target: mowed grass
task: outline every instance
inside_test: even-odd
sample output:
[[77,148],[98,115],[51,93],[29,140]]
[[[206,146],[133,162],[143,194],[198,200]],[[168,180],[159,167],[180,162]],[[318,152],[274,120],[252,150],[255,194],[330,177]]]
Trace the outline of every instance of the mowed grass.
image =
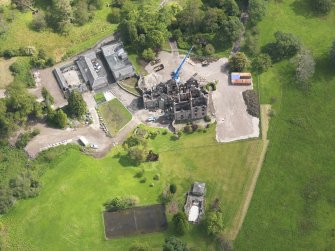
[[[0,39],[0,46],[1,50],[10,49],[17,49],[20,47],[32,46],[38,49],[44,49],[48,55],[55,57],[57,61],[61,61],[62,57],[66,54],[70,56],[74,55],[91,47],[99,40],[112,34],[116,29],[116,25],[110,24],[107,20],[107,16],[110,12],[110,9],[105,4],[102,10],[97,10],[92,21],[82,26],[73,26],[68,36],[66,36],[55,33],[51,31],[35,32],[30,28],[30,24],[33,18],[33,14],[29,11],[23,13],[15,10],[15,19],[9,24],[9,29],[4,37]],[[6,12],[9,11],[6,7]]]
[[3,89],[11,83],[14,79],[14,77],[9,69],[10,65],[14,63],[16,60],[16,58],[11,58],[13,59],[6,60],[2,58],[0,58],[0,89]]
[[114,99],[99,106],[99,110],[109,131],[112,135],[114,135],[131,120],[132,116],[130,112],[125,108],[119,100],[115,98],[116,99]]
[[308,94],[304,93],[296,88],[293,81],[294,67],[291,61],[284,61],[277,64],[270,70],[259,77],[259,85],[262,103],[267,103],[272,97],[276,97],[277,101],[273,106],[277,114],[272,120],[269,133],[270,145],[267,154],[248,213],[239,235],[234,244],[235,250],[335,250],[335,240],[334,236],[335,222],[335,204],[334,200],[335,178],[335,147],[334,143],[335,127],[333,118],[335,114],[335,70],[327,57],[332,41],[335,37],[335,11],[324,17],[317,17],[307,9],[307,1],[299,1],[287,0],[282,3],[270,2],[267,17],[259,24],[260,34],[260,40],[263,45],[273,40],[273,33],[279,30],[296,34],[304,45],[313,53],[317,64],[315,76],[313,77],[311,90]]
[[[142,204],[160,203],[160,194],[167,185],[173,182],[177,184],[176,199],[181,210],[184,202],[184,195],[190,188],[193,181],[203,181],[207,183],[206,203],[207,207],[217,197],[223,206],[227,228],[229,228],[236,212],[247,189],[248,179],[253,173],[258,159],[260,149],[262,144],[261,140],[254,140],[225,144],[215,144],[215,128],[213,125],[207,133],[199,132],[189,135],[183,135],[179,141],[170,140],[170,134],[166,135],[160,134],[154,139],[149,139],[149,147],[160,153],[160,158],[158,162],[141,164],[137,167],[132,166],[127,159],[122,149],[115,149],[103,159],[97,159],[84,155],[77,150],[72,149],[51,162],[42,178],[43,190],[39,196],[33,199],[21,201],[6,215],[0,218],[3,250],[109,250],[126,251],[135,242],[146,242],[155,250],[160,250],[165,237],[173,234],[171,222],[171,215],[168,215],[169,223],[169,228],[166,232],[122,238],[108,241],[104,240],[103,226],[101,214],[103,209],[102,204],[113,196],[126,195],[135,195],[139,197]],[[202,225],[191,226],[190,232],[182,238],[192,247],[197,247],[201,250],[216,250],[213,240],[207,237]],[[140,179],[133,177],[140,168],[145,168],[144,177],[148,178],[146,183],[140,183]],[[152,180],[155,173],[160,175],[160,181]],[[155,187],[148,187],[152,182]]]

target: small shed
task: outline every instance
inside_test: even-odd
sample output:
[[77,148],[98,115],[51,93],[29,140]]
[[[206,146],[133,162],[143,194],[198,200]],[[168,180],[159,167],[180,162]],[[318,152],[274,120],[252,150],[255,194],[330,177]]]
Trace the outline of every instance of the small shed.
[[86,147],[89,146],[89,141],[85,138],[87,137],[81,136],[79,138],[79,143],[84,146]]

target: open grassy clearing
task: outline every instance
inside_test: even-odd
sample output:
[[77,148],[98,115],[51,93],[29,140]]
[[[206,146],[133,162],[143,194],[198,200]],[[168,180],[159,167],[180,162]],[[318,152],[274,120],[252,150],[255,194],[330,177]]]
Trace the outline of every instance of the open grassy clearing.
[[0,39],[0,47],[2,50],[9,49],[17,49],[20,47],[33,46],[38,49],[44,49],[48,55],[51,55],[55,57],[57,61],[60,61],[65,54],[74,55],[91,47],[99,40],[112,34],[116,30],[116,25],[113,25],[107,22],[107,16],[110,12],[110,9],[104,5],[103,9],[95,11],[95,16],[92,21],[82,26],[74,26],[68,36],[63,36],[50,31],[38,32],[33,31],[29,26],[32,20],[33,16],[30,11],[23,13],[15,10],[15,17],[13,22],[9,23],[9,29],[4,37]]
[[109,131],[112,135],[114,135],[131,120],[132,116],[130,112],[125,108],[119,100],[115,98],[115,99],[112,100],[99,106],[99,110]]
[[308,8],[307,1],[299,1],[287,0],[282,3],[270,2],[268,16],[259,24],[261,45],[273,40],[273,33],[278,30],[295,33],[305,46],[312,51],[317,63],[312,89],[309,94],[304,94],[295,87],[292,79],[294,71],[293,65],[288,60],[275,65],[269,72],[260,75],[259,82],[262,103],[269,101],[273,95],[278,101],[273,105],[278,115],[272,119],[269,134],[270,144],[266,159],[259,178],[251,205],[239,236],[234,245],[236,250],[335,250],[334,230],[335,226],[335,211],[334,194],[335,184],[334,129],[335,101],[333,93],[335,92],[335,71],[326,57],[332,41],[335,37],[335,10],[326,17],[315,17]]
[[[243,196],[246,192],[248,180],[255,170],[262,144],[262,140],[254,140],[225,144],[215,144],[215,129],[213,125],[206,133],[198,132],[188,135],[183,135],[179,141],[171,141],[170,134],[166,135],[160,134],[154,139],[149,140],[149,146],[160,153],[160,162],[142,164],[138,167],[132,167],[121,148],[113,150],[109,155],[102,159],[97,159],[81,154],[78,150],[72,149],[65,154],[53,160],[42,177],[43,189],[39,197],[29,200],[21,201],[6,215],[0,218],[0,222],[3,226],[1,233],[4,250],[93,250],[128,250],[129,246],[136,241],[149,243],[156,250],[160,250],[165,236],[172,234],[171,224],[167,232],[117,239],[109,241],[104,241],[103,227],[101,215],[102,205],[107,199],[119,195],[135,195],[139,197],[142,204],[158,203],[161,192],[166,185],[172,182],[177,184],[176,200],[181,208],[184,202],[184,194],[195,180],[207,182],[208,188],[206,199],[208,204],[218,197],[223,205],[228,230],[235,215],[243,200]],[[203,250],[215,250],[213,241],[205,236],[203,226],[191,226],[190,232],[182,238],[192,246],[196,246]],[[133,177],[140,167],[145,169],[144,175],[147,179],[147,183],[140,183],[139,179]],[[160,181],[153,181],[154,174],[160,174]],[[149,187],[150,183],[154,183],[154,187]]]
[[14,79],[14,77],[9,69],[10,65],[14,63],[16,60],[16,58],[11,58],[13,59],[6,60],[2,58],[0,58],[0,89],[3,89],[11,83]]

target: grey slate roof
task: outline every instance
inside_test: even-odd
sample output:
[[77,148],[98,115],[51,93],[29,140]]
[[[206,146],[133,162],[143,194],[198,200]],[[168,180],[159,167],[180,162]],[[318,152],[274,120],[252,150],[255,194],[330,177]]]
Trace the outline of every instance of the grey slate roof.
[[207,184],[199,182],[195,182],[193,185],[192,192],[193,195],[201,196],[205,194],[205,185]]
[[135,71],[130,61],[129,61],[127,53],[124,51],[122,43],[116,43],[108,45],[107,45],[101,48],[104,56],[112,72],[115,79],[116,80],[122,80],[124,79],[135,75]]
[[89,82],[93,90],[96,87],[98,87],[107,83],[107,78],[105,77],[99,77],[93,66],[92,62],[92,58],[93,59],[97,58],[94,52],[90,52],[82,56],[81,55],[77,61],[77,64],[80,70],[85,81],[85,82]]

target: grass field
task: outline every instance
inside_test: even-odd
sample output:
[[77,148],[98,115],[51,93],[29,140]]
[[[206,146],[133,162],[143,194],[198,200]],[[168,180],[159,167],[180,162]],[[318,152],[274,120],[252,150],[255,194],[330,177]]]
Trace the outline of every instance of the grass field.
[[308,8],[307,1],[299,1],[287,0],[280,3],[270,2],[267,16],[259,25],[261,45],[273,40],[273,33],[279,30],[296,34],[305,46],[313,52],[317,65],[310,93],[306,94],[296,88],[292,80],[294,68],[291,62],[285,61],[275,65],[270,71],[260,76],[259,81],[262,102],[268,102],[273,95],[278,101],[273,105],[278,115],[272,119],[269,134],[270,144],[266,159],[244,224],[234,246],[236,250],[335,250],[334,230],[335,226],[335,209],[334,196],[335,182],[334,129],[335,101],[333,93],[335,93],[335,71],[327,57],[332,41],[335,37],[335,11],[324,17],[316,17]]
[[106,100],[104,96],[103,92],[101,92],[96,94],[95,93],[94,98],[97,104],[100,104],[106,101]]
[[[206,133],[198,132],[188,135],[183,135],[179,141],[171,141],[170,134],[166,135],[160,134],[154,139],[149,139],[149,146],[161,154],[159,162],[141,164],[138,168],[130,165],[121,148],[115,149],[103,159],[97,159],[84,155],[77,150],[71,149],[51,162],[41,180],[43,185],[42,193],[36,198],[19,202],[8,214],[0,218],[3,250],[115,250],[126,251],[133,242],[147,242],[156,250],[160,250],[165,236],[172,234],[171,224],[167,232],[117,239],[109,241],[104,240],[102,220],[101,216],[102,204],[111,197],[119,195],[135,195],[139,197],[142,204],[158,203],[163,187],[172,182],[177,184],[176,200],[181,208],[184,202],[184,194],[190,187],[193,181],[202,181],[207,182],[207,191],[206,200],[208,206],[215,198],[219,198],[223,206],[227,228],[229,229],[235,214],[240,205],[247,188],[247,183],[255,168],[262,144],[261,140],[254,140],[225,144],[215,144],[215,129],[213,125]],[[192,226],[189,233],[182,238],[192,246],[196,246],[202,250],[216,250],[212,240],[205,236],[202,225]],[[133,177],[140,167],[145,169],[144,175],[147,179],[147,183],[140,183],[139,179]],[[154,174],[160,174],[160,181],[153,181]],[[149,187],[150,183],[154,183],[154,187]]]
[[0,89],[3,89],[11,83],[14,79],[14,78],[10,70],[9,71],[9,66],[15,62],[16,60],[16,58],[14,58],[7,60],[0,58]]
[[90,22],[80,27],[74,26],[68,36],[63,36],[50,31],[38,32],[31,30],[29,26],[32,20],[33,16],[30,11],[23,13],[15,10],[15,18],[9,25],[9,29],[4,37],[0,39],[0,46],[1,50],[8,49],[17,49],[22,46],[33,46],[38,49],[44,49],[48,55],[51,55],[55,57],[57,61],[60,61],[65,54],[74,55],[91,47],[99,40],[112,34],[116,29],[116,25],[113,25],[107,22],[107,16],[111,10],[104,5],[103,9],[96,11],[94,19]]
[[112,100],[99,106],[98,108],[110,133],[114,135],[131,120],[132,116],[129,111],[125,108],[119,100],[115,99]]

